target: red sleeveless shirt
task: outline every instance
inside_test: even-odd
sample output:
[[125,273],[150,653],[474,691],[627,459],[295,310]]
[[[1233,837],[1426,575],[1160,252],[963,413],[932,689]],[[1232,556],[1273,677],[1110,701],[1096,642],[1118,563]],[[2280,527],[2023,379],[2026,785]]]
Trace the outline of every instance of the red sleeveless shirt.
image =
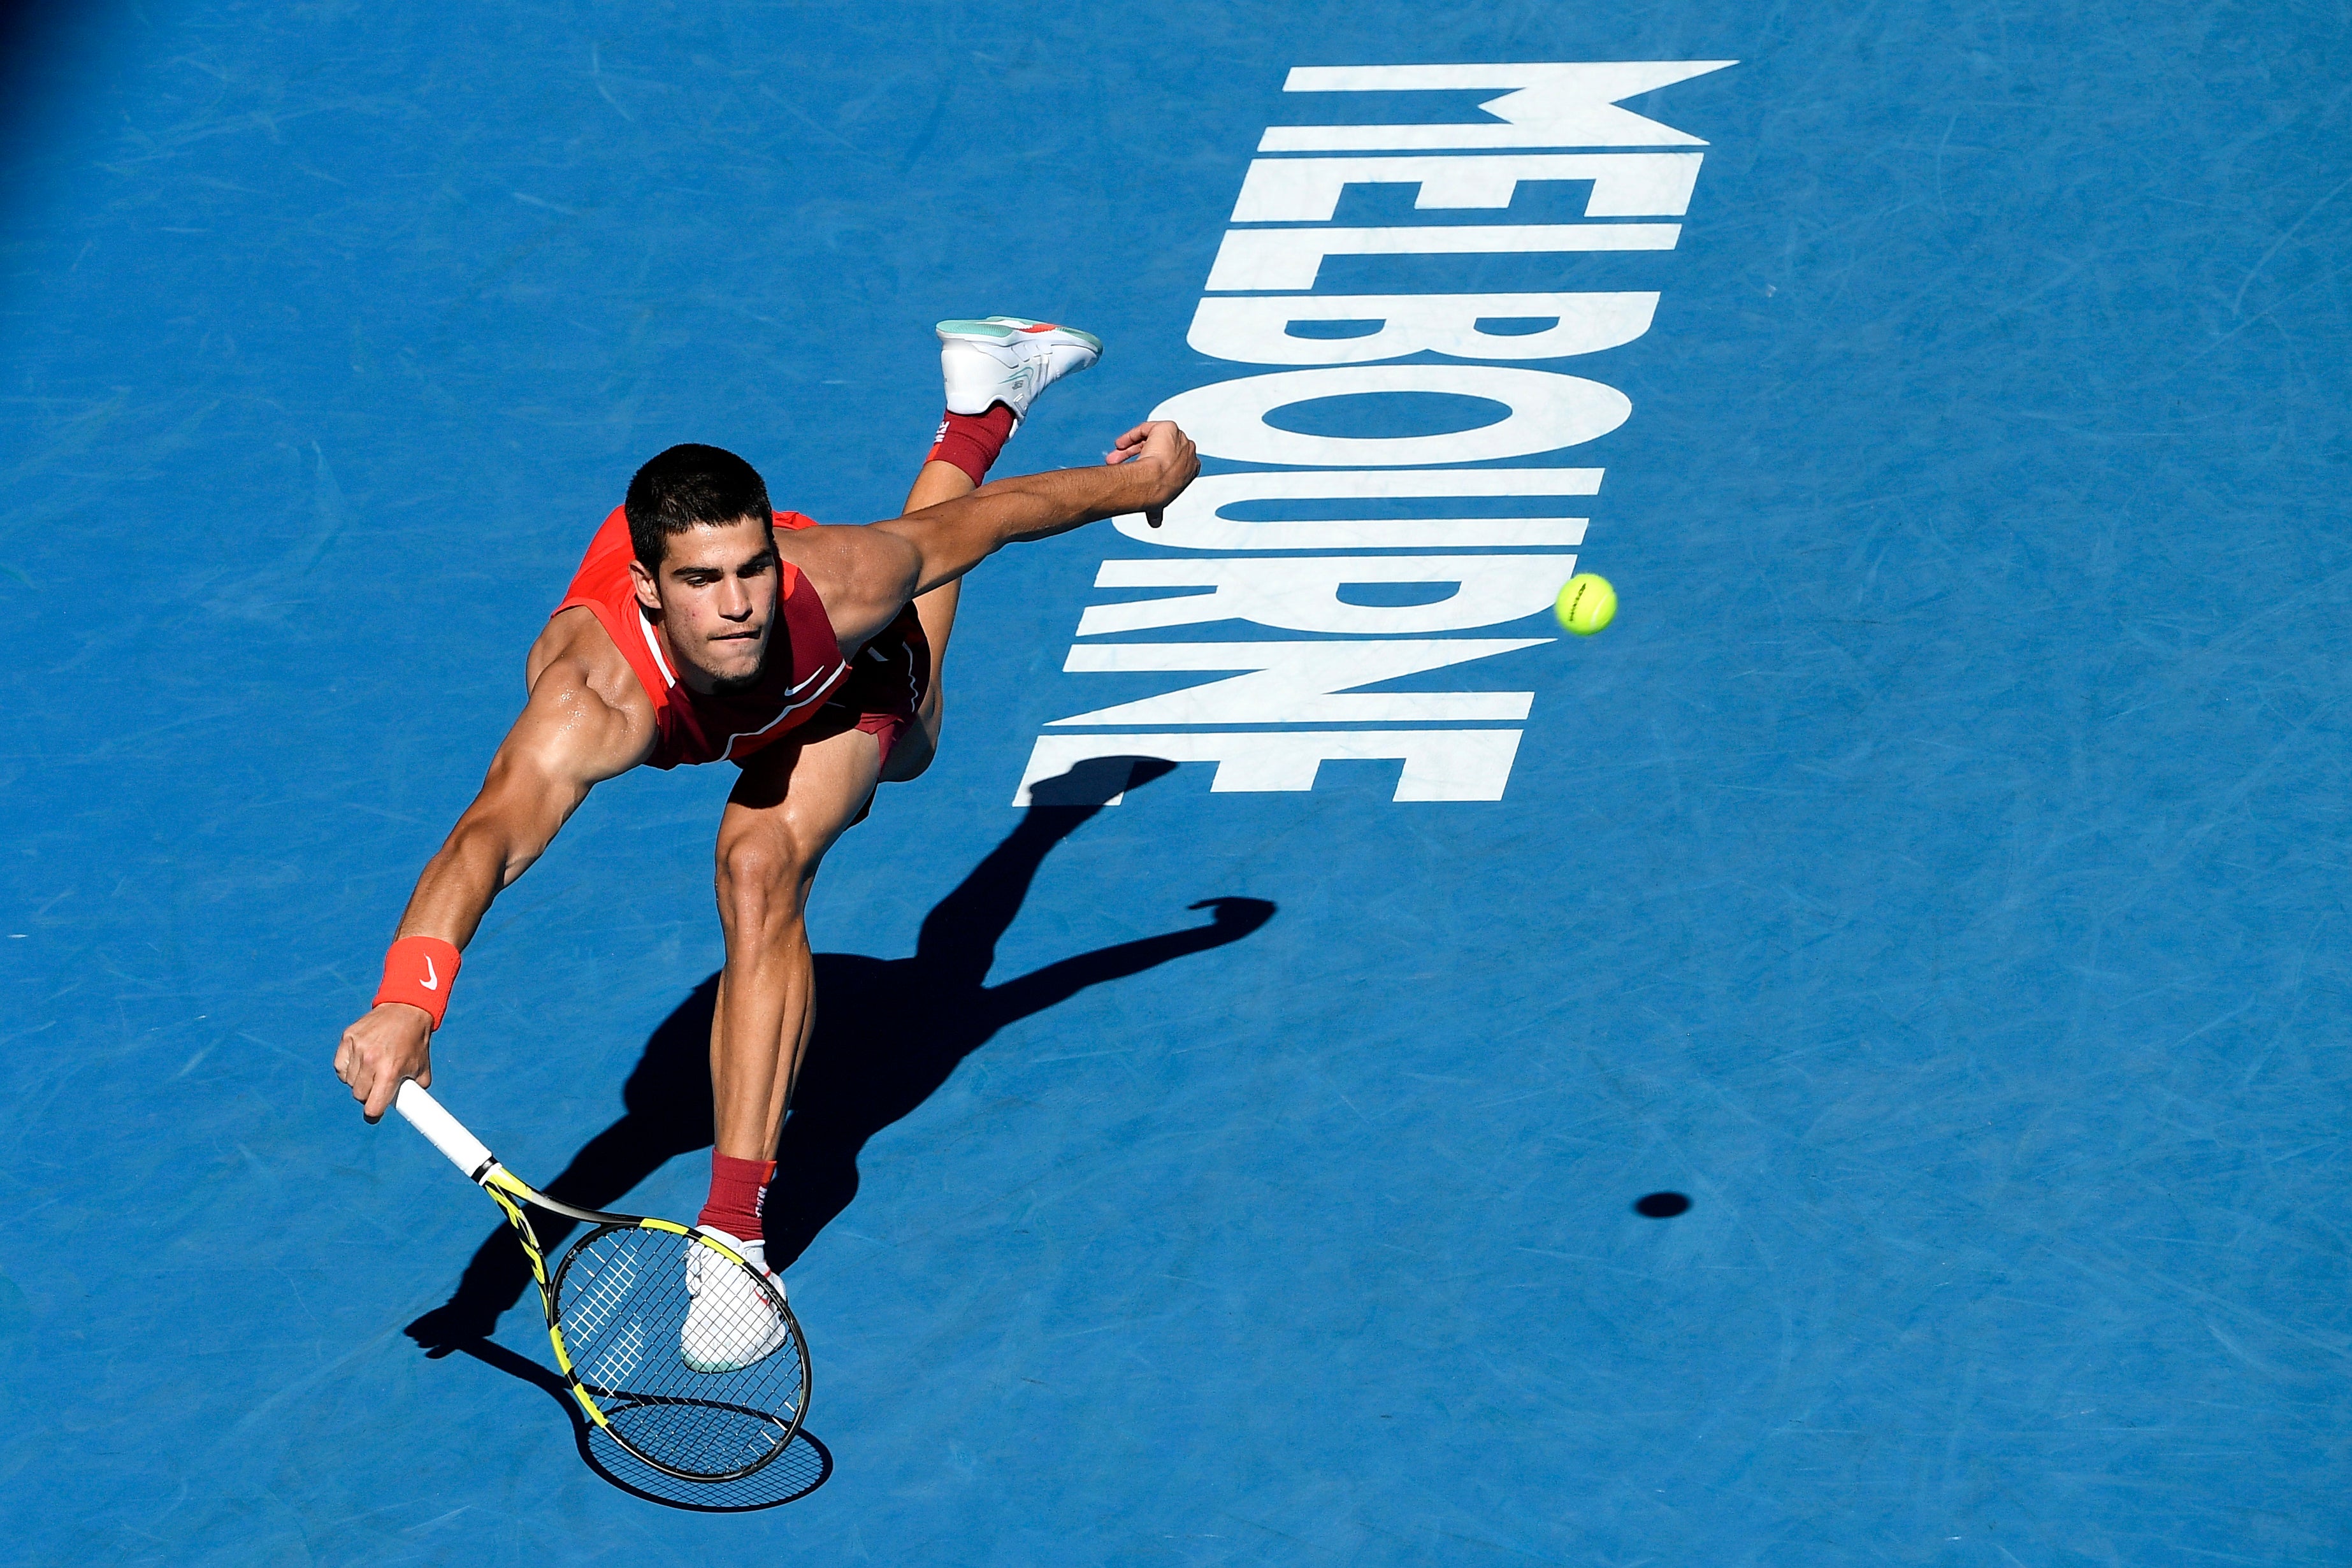
[[[628,567],[635,556],[625,510],[617,507],[599,528],[556,613],[579,605],[591,609],[631,667],[654,706],[658,737],[647,765],[663,769],[724,759],[740,762],[813,719],[849,675],[826,612],[813,586],[789,561],[780,561],[779,622],[772,632],[761,679],[747,692],[699,695],[679,682],[662,631],[643,612]],[[782,511],[774,516],[778,529],[814,527],[813,518]]]

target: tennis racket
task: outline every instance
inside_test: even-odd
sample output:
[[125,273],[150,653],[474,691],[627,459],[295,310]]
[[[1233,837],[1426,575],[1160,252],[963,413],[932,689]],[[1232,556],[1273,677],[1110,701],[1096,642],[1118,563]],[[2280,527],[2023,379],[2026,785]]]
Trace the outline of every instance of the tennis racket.
[[[520,1239],[541,1295],[556,1364],[588,1419],[637,1458],[668,1476],[697,1483],[734,1480],[757,1471],[788,1448],[807,1411],[811,1365],[798,1323],[772,1281],[711,1233],[669,1221],[576,1208],[538,1192],[505,1169],[483,1145],[415,1081],[404,1081],[394,1103],[404,1117],[498,1205]],[[592,1228],[570,1247],[551,1276],[525,1206],[568,1217]]]

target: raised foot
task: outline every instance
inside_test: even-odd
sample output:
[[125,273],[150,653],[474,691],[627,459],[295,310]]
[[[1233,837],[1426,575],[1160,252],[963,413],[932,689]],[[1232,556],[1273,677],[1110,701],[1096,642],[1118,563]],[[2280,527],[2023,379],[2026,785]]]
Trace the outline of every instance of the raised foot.
[[953,319],[938,322],[948,411],[962,414],[980,415],[996,402],[1005,403],[1018,421],[1025,418],[1037,395],[1054,382],[1093,366],[1103,352],[1102,340],[1090,333],[1057,324],[1006,316],[992,316],[977,319]]

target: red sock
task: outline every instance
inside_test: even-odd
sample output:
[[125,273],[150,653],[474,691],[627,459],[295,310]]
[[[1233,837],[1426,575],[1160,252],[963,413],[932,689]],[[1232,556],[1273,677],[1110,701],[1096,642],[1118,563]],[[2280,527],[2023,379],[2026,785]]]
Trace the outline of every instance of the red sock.
[[1001,453],[1014,426],[1013,413],[1006,404],[998,402],[979,416],[947,412],[927,460],[950,463],[968,474],[977,485],[985,482],[986,473]]
[[701,1227],[723,1231],[741,1241],[759,1242],[764,1239],[761,1213],[767,1186],[776,1168],[774,1161],[749,1160],[724,1155],[714,1149],[709,1196],[696,1222]]

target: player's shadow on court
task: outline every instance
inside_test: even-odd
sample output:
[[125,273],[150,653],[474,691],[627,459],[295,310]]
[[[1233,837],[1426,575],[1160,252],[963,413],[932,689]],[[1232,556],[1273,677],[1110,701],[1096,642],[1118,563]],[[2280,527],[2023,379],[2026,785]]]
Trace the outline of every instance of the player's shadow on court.
[[[766,1218],[769,1259],[777,1269],[790,1265],[856,1195],[858,1154],[877,1133],[911,1113],[945,1083],[957,1066],[1007,1025],[1046,1010],[1083,990],[1245,938],[1274,916],[1276,905],[1255,898],[1210,897],[1191,906],[1211,912],[1206,924],[1073,956],[994,987],[985,983],[1000,939],[1014,919],[1045,858],[1117,794],[1173,770],[1164,760],[1118,758],[1089,762],[1038,787],[1018,826],[925,918],[914,956],[898,960],[830,952],[816,955],[816,1028],[779,1146]],[[577,1207],[606,1208],[674,1157],[709,1147],[713,1134],[709,1046],[718,976],[709,976],[656,1030],[624,1088],[625,1115],[589,1141],[544,1190]],[[479,1350],[501,1315],[532,1288],[527,1261],[503,1226],[478,1248],[450,1301],[410,1323],[408,1333],[434,1356]],[[573,1224],[537,1211],[532,1222],[551,1259]]]

